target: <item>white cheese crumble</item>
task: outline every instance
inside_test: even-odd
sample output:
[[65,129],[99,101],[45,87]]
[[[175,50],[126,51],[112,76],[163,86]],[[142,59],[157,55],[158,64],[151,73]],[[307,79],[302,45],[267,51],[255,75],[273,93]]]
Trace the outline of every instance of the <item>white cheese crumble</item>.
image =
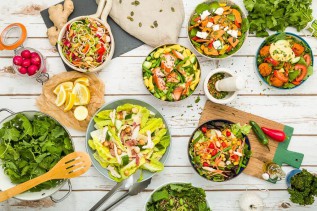
[[213,23],[212,22],[208,22],[206,26],[207,28],[211,28],[213,25]]
[[224,11],[225,10],[221,7],[217,8],[219,9],[216,9],[215,13],[218,15],[222,15]]
[[238,37],[238,31],[236,30],[228,30],[227,33],[233,37],[236,38]]
[[220,29],[220,26],[218,25],[213,25],[213,31],[216,31]]
[[200,38],[205,39],[207,38],[208,34],[207,32],[199,32],[199,30],[196,34],[196,36]]
[[207,10],[205,10],[205,12],[204,10],[200,16],[202,21],[207,17],[212,14]]
[[229,27],[228,29],[228,26],[224,28],[224,31],[228,31]]
[[[213,47],[218,50],[219,49],[223,48],[222,47],[222,45],[221,41],[217,40],[218,41],[213,42]],[[217,135],[218,135],[218,134],[217,133]]]

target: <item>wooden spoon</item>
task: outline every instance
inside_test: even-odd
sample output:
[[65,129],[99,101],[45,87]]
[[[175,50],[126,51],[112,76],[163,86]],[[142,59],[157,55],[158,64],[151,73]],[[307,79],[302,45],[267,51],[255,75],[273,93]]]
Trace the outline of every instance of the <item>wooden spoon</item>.
[[91,167],[91,162],[90,158],[88,154],[84,152],[73,152],[62,158],[51,170],[44,174],[40,176],[28,181],[6,190],[0,193],[0,203],[8,199],[26,191],[40,184],[49,180],[56,179],[65,179],[77,177],[81,175],[87,171]]

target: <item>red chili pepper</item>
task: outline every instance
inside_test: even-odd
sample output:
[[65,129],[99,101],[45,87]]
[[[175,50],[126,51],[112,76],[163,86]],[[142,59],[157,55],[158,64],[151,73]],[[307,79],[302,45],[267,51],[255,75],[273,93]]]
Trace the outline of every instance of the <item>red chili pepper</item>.
[[269,62],[270,63],[274,66],[276,66],[280,63],[279,62],[270,57],[268,57],[264,59],[265,62]]
[[213,156],[215,156],[216,155],[218,151],[215,149],[211,152],[212,157]]
[[226,148],[227,146],[228,145],[224,142],[221,143],[221,144],[223,148]]
[[231,133],[228,129],[226,132],[226,136],[228,137],[231,136]]
[[203,165],[204,167],[208,167],[210,165],[206,162],[204,162]]
[[235,25],[239,28],[241,28],[241,23],[238,23],[236,19],[235,21]]
[[101,46],[97,51],[97,52],[99,55],[103,55],[104,54],[106,50],[102,44]]
[[205,133],[207,132],[207,127],[205,126],[204,125],[201,129],[202,132]]
[[82,53],[86,53],[89,49],[89,45],[87,43],[85,47],[82,51]]
[[230,52],[231,51],[233,47],[230,45],[226,51],[226,52]]
[[195,18],[194,21],[195,22],[199,21],[201,19],[199,15],[198,17]]
[[71,30],[70,29],[70,24],[68,24],[67,27],[67,31]]
[[294,68],[296,70],[301,70],[301,74],[294,80],[298,82],[299,82],[303,80],[307,74],[307,67],[304,65],[300,64],[296,64]]
[[274,140],[278,142],[282,142],[285,141],[286,137],[286,135],[283,131],[279,130],[271,129],[265,127],[261,127],[262,131],[268,136]]
[[211,149],[215,149],[215,147],[214,143],[210,143],[209,148]]
[[274,74],[274,76],[285,83],[288,82],[288,77],[286,77],[283,73],[279,72],[276,70],[275,70],[273,74]]
[[201,38],[198,38],[200,37],[195,36],[192,38],[191,37],[192,40],[196,41]]
[[214,39],[213,41],[212,39],[208,45],[208,48],[212,48],[213,46]]
[[209,22],[215,23],[214,22],[214,18],[213,17],[209,17]]
[[103,55],[99,55],[96,61],[100,63],[101,61],[102,63],[102,59]]
[[297,85],[298,85],[302,82],[298,81],[300,82],[294,80],[293,82],[292,80],[292,84]]

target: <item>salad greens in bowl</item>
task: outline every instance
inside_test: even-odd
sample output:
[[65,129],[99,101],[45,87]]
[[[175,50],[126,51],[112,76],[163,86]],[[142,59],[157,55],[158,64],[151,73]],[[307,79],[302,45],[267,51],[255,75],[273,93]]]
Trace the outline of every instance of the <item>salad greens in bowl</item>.
[[299,86],[305,82],[313,73],[313,67],[314,59],[312,51],[308,43],[302,38],[294,34],[286,32],[288,33],[279,33],[272,35],[265,39],[259,48],[256,55],[256,67],[259,77],[266,83],[270,86],[281,89],[291,89]]
[[[25,111],[17,113],[13,113],[0,123],[0,164],[1,168],[0,175],[0,189],[5,190],[10,188],[46,173],[57,164],[58,161],[68,154],[74,151],[74,147],[69,133],[60,123],[53,118],[43,113],[35,111]],[[40,184],[32,188],[28,191],[14,197],[23,200],[39,200],[51,196],[52,200],[54,200],[51,195],[60,189],[69,180],[51,180]],[[6,109],[1,109],[0,111],[7,111],[11,113],[12,112]]]
[[110,103],[102,107],[95,115],[89,123],[86,136],[86,147],[93,163],[97,170],[106,177],[117,182],[121,182],[140,169],[142,172],[139,181],[150,179],[156,172],[162,171],[169,151],[170,141],[170,133],[165,120],[161,114],[152,106],[142,101],[131,99],[125,99]]
[[203,56],[210,59],[221,59],[229,57],[235,54],[242,46],[248,34],[249,23],[248,20],[240,7],[230,0],[227,4],[222,4],[217,1],[209,0],[197,5],[189,20],[188,27],[188,35],[190,42],[197,52]]
[[146,58],[142,66],[143,79],[146,87],[153,96],[161,100],[166,101],[173,102],[182,100],[190,96],[196,89],[200,81],[201,71],[199,63],[195,54],[185,47],[177,44],[170,44],[156,47]]
[[189,183],[184,183],[177,182],[165,184],[161,186],[154,190],[148,199],[144,211],[153,211],[157,210],[164,211],[171,211],[188,210],[207,211],[211,211],[210,207],[207,200],[206,201],[206,196],[205,192],[202,188],[198,188],[193,186]]
[[236,177],[242,172],[247,165],[251,156],[251,149],[249,140],[247,136],[251,129],[251,126],[246,124],[242,126],[238,123],[234,124],[235,123],[225,120],[211,120],[198,127],[194,132],[189,141],[188,148],[188,154],[190,162],[197,173],[205,179],[216,182],[223,182]]

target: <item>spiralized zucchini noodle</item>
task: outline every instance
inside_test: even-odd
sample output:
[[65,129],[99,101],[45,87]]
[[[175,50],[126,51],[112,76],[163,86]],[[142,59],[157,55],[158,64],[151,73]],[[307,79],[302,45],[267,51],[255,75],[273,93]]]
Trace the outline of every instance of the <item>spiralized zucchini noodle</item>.
[[89,71],[99,66],[105,62],[110,53],[112,41],[108,30],[103,24],[96,20],[91,18],[86,18],[78,21],[75,21],[68,25],[65,33],[60,43],[62,48],[62,52],[65,57],[72,65],[85,71]]

